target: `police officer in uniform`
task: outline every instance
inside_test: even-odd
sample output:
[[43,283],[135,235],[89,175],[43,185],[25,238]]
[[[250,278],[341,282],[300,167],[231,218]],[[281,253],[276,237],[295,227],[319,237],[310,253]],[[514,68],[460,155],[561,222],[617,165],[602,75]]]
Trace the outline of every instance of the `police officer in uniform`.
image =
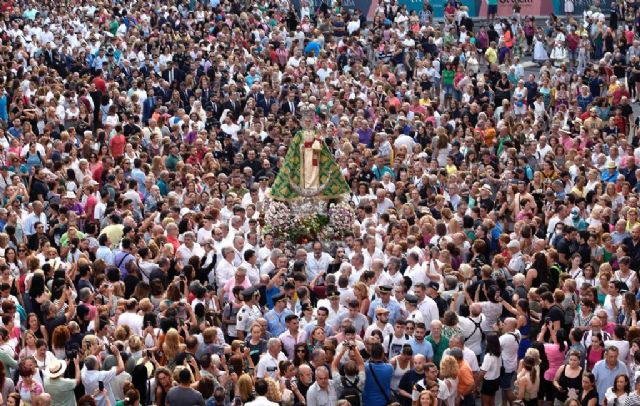
[[260,294],[256,287],[250,287],[241,292],[244,300],[244,304],[239,311],[237,315],[237,322],[236,326],[238,338],[244,340],[247,336],[253,323],[259,318],[262,317],[262,312],[257,304],[259,300]]
[[373,321],[371,322],[374,323],[376,319],[376,314],[375,310],[379,307],[386,308],[389,312],[389,323],[393,325],[395,324],[395,320],[400,316],[401,312],[401,308],[399,304],[396,299],[391,297],[391,295],[393,288],[388,285],[382,285],[378,287],[379,293],[379,297],[377,298],[371,303],[368,314],[369,318]]
[[286,307],[286,299],[284,293],[278,293],[272,297],[274,307],[264,315],[268,325],[268,329],[272,336],[277,337],[286,330],[285,318],[289,315],[294,313]]

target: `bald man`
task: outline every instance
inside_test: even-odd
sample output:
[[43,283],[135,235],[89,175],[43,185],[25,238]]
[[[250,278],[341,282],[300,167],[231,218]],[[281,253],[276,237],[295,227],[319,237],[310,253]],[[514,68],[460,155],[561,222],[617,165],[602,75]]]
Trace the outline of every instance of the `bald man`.
[[482,313],[482,306],[478,303],[472,303],[469,309],[471,315],[468,317],[459,316],[459,324],[462,334],[465,339],[465,345],[475,353],[478,360],[482,351],[481,344],[484,339],[484,335],[481,328],[481,323],[484,323],[485,317]]
[[515,395],[513,391],[513,380],[517,367],[518,351],[521,338],[520,333],[517,329],[517,320],[514,318],[507,318],[501,324],[503,333],[500,337],[501,354],[503,369],[500,376],[500,384],[503,394],[503,399],[507,399],[510,404],[515,400]]
[[451,349],[458,348],[462,351],[464,359],[468,364],[475,376],[479,373],[479,365],[475,353],[465,345],[464,336],[460,334],[455,334],[450,337],[449,342],[449,348],[444,352],[443,356],[451,355]]
[[427,361],[423,354],[416,354],[413,358],[413,368],[406,372],[404,374],[400,380],[398,387],[398,394],[404,401],[400,402],[403,404],[411,402],[413,386],[419,381],[425,378],[425,366]]

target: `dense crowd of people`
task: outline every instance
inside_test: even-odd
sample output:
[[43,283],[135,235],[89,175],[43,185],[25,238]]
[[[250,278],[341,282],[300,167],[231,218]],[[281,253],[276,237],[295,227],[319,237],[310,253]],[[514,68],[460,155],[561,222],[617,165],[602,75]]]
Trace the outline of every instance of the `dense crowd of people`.
[[[187,1],[142,2],[4,0],[0,9],[0,405],[315,406],[448,406],[491,405],[640,406],[639,278],[640,260],[640,145],[633,106],[640,98],[640,13],[637,0],[615,0],[608,16],[595,6],[582,15],[538,18],[515,14],[497,18],[497,0],[488,0],[488,19],[473,19],[461,1],[446,0],[443,18],[435,19],[430,2],[411,12],[394,0],[380,1],[368,16],[335,0]],[[346,238],[297,244],[265,231],[264,207],[293,136],[301,128],[301,111],[312,112],[314,128],[328,145],[352,191],[347,198],[358,216]],[[531,59],[540,67],[525,70]]]

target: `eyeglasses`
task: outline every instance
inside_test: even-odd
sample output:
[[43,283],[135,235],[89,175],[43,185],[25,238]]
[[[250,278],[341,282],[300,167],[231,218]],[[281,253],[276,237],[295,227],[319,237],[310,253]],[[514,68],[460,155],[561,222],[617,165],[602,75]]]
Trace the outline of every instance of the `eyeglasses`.
[[307,350],[300,348],[302,349],[297,349],[296,352],[299,353],[305,353],[306,351]]

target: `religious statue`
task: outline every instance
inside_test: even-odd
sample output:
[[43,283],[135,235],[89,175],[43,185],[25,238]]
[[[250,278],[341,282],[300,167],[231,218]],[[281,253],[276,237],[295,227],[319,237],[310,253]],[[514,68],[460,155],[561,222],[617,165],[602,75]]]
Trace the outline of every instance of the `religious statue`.
[[350,193],[350,188],[340,171],[339,167],[321,135],[314,127],[313,117],[315,113],[314,105],[307,105],[300,109],[302,116],[302,130],[294,135],[285,158],[284,164],[277,176],[271,189],[271,196],[274,200],[289,201],[305,198],[328,200],[339,200]]
[[301,187],[305,189],[318,189],[320,185],[320,168],[319,161],[320,153],[322,150],[322,142],[317,133],[307,130],[302,131],[303,137],[303,142],[301,146],[302,162],[301,170],[302,172],[302,183]]

